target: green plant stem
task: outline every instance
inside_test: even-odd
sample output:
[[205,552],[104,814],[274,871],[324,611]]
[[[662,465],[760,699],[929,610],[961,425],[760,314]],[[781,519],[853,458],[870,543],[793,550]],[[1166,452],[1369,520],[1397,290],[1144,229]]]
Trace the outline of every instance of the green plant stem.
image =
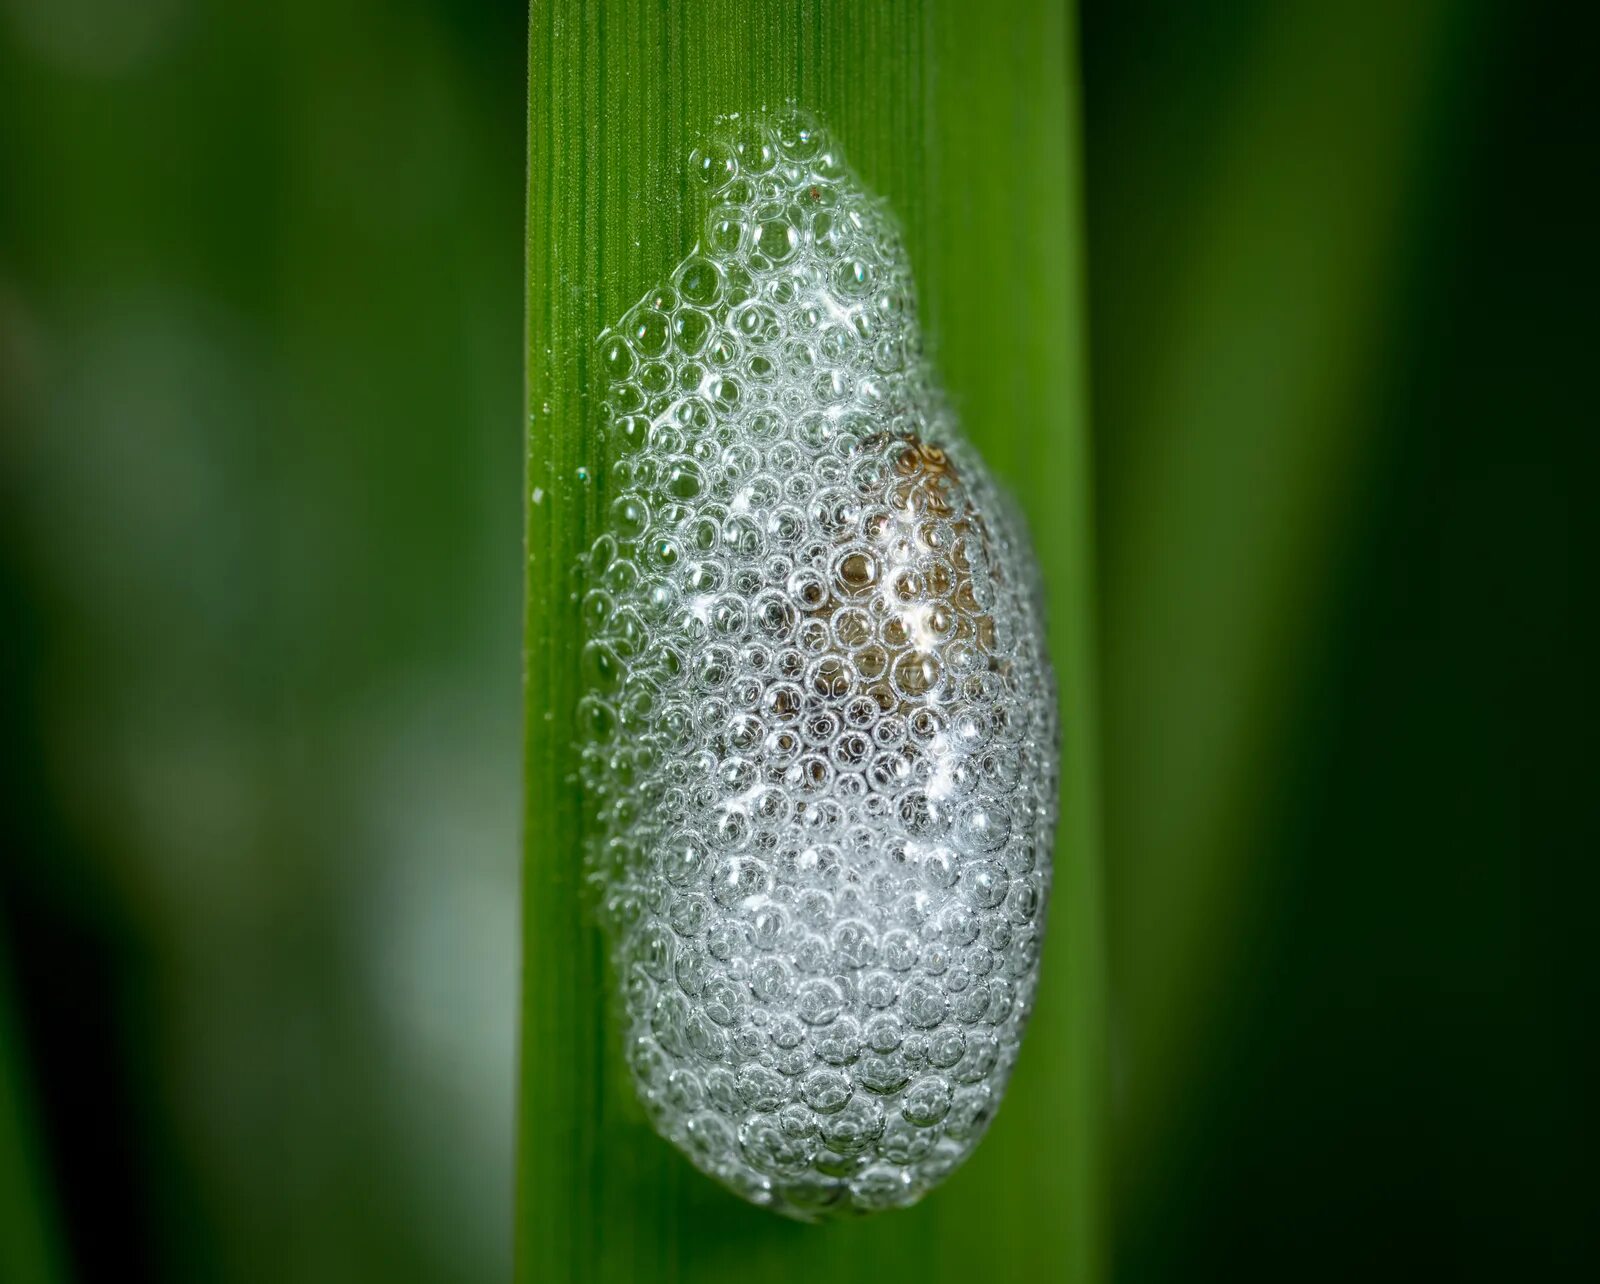
[[[524,981],[517,1214],[518,1278],[525,1281],[1010,1279],[1097,1280],[1102,1272],[1099,1208],[1103,1038],[1085,377],[1083,361],[1075,62],[1070,11],[1058,4],[762,2],[739,0],[534,0],[530,25]],[[722,1192],[652,1133],[633,1097],[605,1011],[603,947],[579,895],[583,812],[575,777],[579,561],[607,493],[589,358],[594,337],[690,248],[702,209],[684,173],[688,151],[719,115],[777,107],[790,98],[818,113],[839,139],[854,168],[903,221],[934,362],[973,440],[1022,503],[1043,565],[1064,725],[1063,814],[1040,1000],[1008,1098],[974,1159],[915,1209],[823,1229],[790,1224]]]

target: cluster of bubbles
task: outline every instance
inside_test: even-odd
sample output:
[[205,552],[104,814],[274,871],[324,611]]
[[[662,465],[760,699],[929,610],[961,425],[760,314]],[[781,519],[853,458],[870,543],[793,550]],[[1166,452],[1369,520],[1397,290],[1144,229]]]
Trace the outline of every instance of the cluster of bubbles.
[[810,116],[795,112],[736,124],[691,159],[709,197],[703,239],[675,271],[599,339],[609,466],[609,521],[587,557],[583,783],[595,813],[589,867],[613,947],[629,1067],[653,1123],[700,1167],[753,1201],[808,1220],[912,1203],[972,1152],[1011,1073],[1033,998],[1050,876],[1058,759],[1054,683],[1044,646],[1032,552],[976,454],[963,442],[923,359],[906,256],[892,218],[845,167],[838,149]]

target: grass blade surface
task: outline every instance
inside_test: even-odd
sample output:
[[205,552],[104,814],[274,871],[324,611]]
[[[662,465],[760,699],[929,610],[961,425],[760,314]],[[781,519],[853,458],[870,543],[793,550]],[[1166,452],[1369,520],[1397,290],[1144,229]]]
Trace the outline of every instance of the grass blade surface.
[[[1087,450],[1081,328],[1075,61],[1070,11],[1059,5],[788,3],[537,0],[531,11],[528,251],[528,404],[524,978],[517,1225],[520,1280],[1095,1280],[1101,1269],[1097,1207],[1102,1043]],[[581,554],[607,497],[589,359],[593,338],[690,249],[702,208],[684,175],[687,152],[720,115],[777,107],[791,98],[821,116],[866,184],[889,201],[905,228],[933,361],[973,440],[1026,509],[1048,586],[1052,647],[1064,704],[1063,813],[1041,997],[1018,1070],[994,1126],[973,1160],[914,1210],[823,1229],[790,1224],[724,1193],[654,1135],[636,1103],[605,1012],[603,945],[580,901],[582,807],[575,776]]]

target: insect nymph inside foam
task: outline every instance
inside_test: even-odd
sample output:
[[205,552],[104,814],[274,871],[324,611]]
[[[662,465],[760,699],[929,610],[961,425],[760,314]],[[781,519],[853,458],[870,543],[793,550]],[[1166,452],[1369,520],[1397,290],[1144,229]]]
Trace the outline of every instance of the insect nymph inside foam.
[[703,1169],[753,1201],[808,1220],[911,1204],[970,1154],[998,1106],[1032,1006],[1050,879],[1058,758],[1054,683],[1043,637],[1033,557],[1018,523],[942,399],[922,350],[909,263],[893,218],[845,166],[837,146],[810,116],[791,111],[740,123],[690,158],[706,199],[702,238],[685,259],[598,341],[606,429],[608,518],[587,564],[583,779],[595,816],[588,865],[612,948],[627,1055],[639,1097],[657,1128]]

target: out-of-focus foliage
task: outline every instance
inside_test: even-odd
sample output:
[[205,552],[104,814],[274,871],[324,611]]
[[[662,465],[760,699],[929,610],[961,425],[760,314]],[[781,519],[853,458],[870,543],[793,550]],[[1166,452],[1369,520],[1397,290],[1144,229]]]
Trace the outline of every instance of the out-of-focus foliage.
[[[1441,133],[1455,106],[1449,57],[1474,54],[1482,15],[1474,5],[1361,3],[1264,9],[1237,33],[1239,45],[1189,73],[1206,113],[1199,140],[1192,102],[1181,116],[1145,81],[1107,86],[1106,126],[1112,141],[1097,159],[1102,336],[1104,554],[1112,816],[1116,831],[1117,973],[1130,1104],[1124,1136],[1132,1166],[1182,1103],[1196,1048],[1239,962],[1232,952],[1261,895],[1263,803],[1275,789],[1294,696],[1323,652],[1317,644],[1332,605],[1325,586],[1350,531],[1378,435],[1380,378],[1403,318],[1398,304],[1419,207],[1454,141]],[[1143,148],[1117,148],[1124,131],[1139,131]]]
[[[0,1171],[54,1197],[63,1255],[78,1278],[504,1280],[511,1226],[526,8],[515,1],[0,0],[0,932],[14,999],[0,1100],[31,1105],[32,1154],[10,1145]],[[1595,226],[1589,55],[1581,8],[1540,4],[1084,0],[1082,52],[1100,573],[1117,1124],[1116,1274],[1129,1280],[1586,1278],[1595,1257],[1593,969],[1585,940],[1593,895],[1593,569],[1592,297],[1579,250]],[[7,1232],[30,1212],[8,1200],[0,1252],[50,1253]],[[973,200],[1006,190],[1001,169],[974,175]]]
[[46,1155],[40,1145],[38,1122],[26,1051],[19,1036],[7,959],[0,955],[0,1278],[18,1284],[53,1284],[64,1277],[55,1213],[53,1184]]
[[4,905],[72,1256],[82,1278],[502,1279],[508,1270],[515,992],[523,9],[518,5],[78,0],[5,0],[0,7],[0,310],[7,741],[21,764],[5,782]]
[[1588,814],[1593,635],[1579,632],[1581,529],[1592,529],[1593,413],[1579,384],[1588,298],[1571,283],[1596,187],[1572,167],[1587,132],[1568,23],[1550,7],[1472,3],[1132,3],[1085,8],[1087,156],[1101,561],[1108,872],[1117,1111],[1117,1275],[1130,1280],[1556,1279],[1581,1274],[1596,1251],[1592,1042],[1573,1023],[1594,997],[1576,904],[1591,903],[1595,818]]

